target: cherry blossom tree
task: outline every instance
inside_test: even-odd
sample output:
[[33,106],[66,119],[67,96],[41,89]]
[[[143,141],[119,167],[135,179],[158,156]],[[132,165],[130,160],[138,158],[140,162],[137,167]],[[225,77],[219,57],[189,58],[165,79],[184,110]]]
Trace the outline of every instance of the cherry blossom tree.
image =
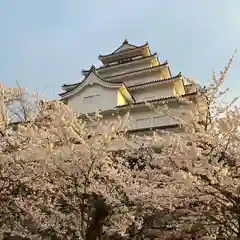
[[207,227],[211,239],[217,238],[222,239],[240,239],[240,162],[239,158],[240,154],[239,145],[240,147],[240,131],[239,127],[240,121],[240,109],[236,101],[238,99],[234,99],[228,103],[223,103],[220,99],[226,94],[227,90],[221,91],[221,87],[226,79],[226,75],[232,63],[232,57],[224,70],[218,78],[214,72],[212,83],[200,92],[201,96],[205,101],[207,109],[204,120],[200,122],[195,117],[185,120],[187,124],[184,124],[184,129],[187,135],[177,135],[172,142],[173,147],[168,151],[169,160],[174,168],[182,171],[184,176],[193,178],[191,183],[193,187],[189,197],[193,198],[194,207],[190,206],[196,219],[200,220],[202,226]]
[[10,102],[22,101],[22,97],[26,94],[21,88],[12,89],[1,87],[1,113],[0,178],[0,233],[2,237],[11,235],[29,239],[97,239],[106,234],[110,235],[117,233],[123,235],[127,233],[127,228],[133,224],[140,228],[143,220],[143,216],[152,211],[161,210],[169,206],[169,202],[165,200],[166,196],[170,197],[168,189],[163,187],[169,181],[169,188],[175,189],[171,178],[153,167],[154,162],[159,161],[153,154],[151,148],[145,148],[140,152],[143,162],[134,164],[128,156],[114,153],[109,150],[113,141],[131,139],[138,142],[138,137],[129,137],[126,133],[125,125],[127,120],[120,119],[116,122],[108,122],[98,121],[99,117],[95,120],[98,124],[98,128],[89,128],[84,121],[79,120],[74,113],[65,105],[57,101],[34,101],[34,108],[28,101],[24,102],[24,118],[17,122],[11,122],[12,115],[9,115]]
[[[90,120],[98,127],[89,127],[85,121],[79,119],[69,107],[58,101],[39,101],[36,95],[30,96],[20,88],[13,89],[0,86],[0,131],[1,135],[0,146],[0,236],[6,239],[12,236],[28,239],[84,239],[88,240],[111,239],[115,236],[131,239],[154,239],[154,237],[169,239],[197,238],[201,239],[215,239],[219,237],[240,237],[240,223],[239,136],[240,111],[235,102],[222,107],[218,100],[225,92],[219,92],[232,61],[231,58],[229,64],[219,78],[213,76],[213,82],[207,87],[199,91],[198,99],[202,100],[195,103],[197,111],[192,111],[182,116],[173,116],[169,109],[155,106],[154,109],[178,118],[183,123],[181,132],[154,133],[150,136],[128,135],[126,128],[127,117],[118,119],[114,122],[104,122],[98,114]],[[122,151],[111,151],[112,143],[122,141],[128,147]],[[12,116],[18,116],[18,122],[12,122]],[[179,101],[187,101],[179,97]]]

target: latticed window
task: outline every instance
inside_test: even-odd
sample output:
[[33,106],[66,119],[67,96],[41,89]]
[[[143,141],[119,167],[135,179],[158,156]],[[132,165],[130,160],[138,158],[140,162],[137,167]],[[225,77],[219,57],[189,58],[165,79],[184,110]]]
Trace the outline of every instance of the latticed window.
[[139,128],[143,128],[150,127],[152,123],[152,119],[148,117],[149,118],[145,118],[137,119],[136,122],[136,127]]
[[84,96],[83,103],[86,104],[91,104],[91,105],[98,102],[100,98],[100,94],[95,94],[97,95],[93,95],[85,97]]

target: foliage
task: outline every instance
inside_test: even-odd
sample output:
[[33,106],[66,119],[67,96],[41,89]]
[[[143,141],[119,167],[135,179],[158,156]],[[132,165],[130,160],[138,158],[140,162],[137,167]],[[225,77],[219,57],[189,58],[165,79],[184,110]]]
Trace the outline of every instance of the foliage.
[[[19,88],[11,89],[0,86],[0,131],[1,135],[0,150],[0,237],[7,239],[7,234],[29,239],[124,239],[152,239],[156,237],[164,239],[190,239],[194,237],[200,239],[212,239],[232,237],[240,238],[240,160],[239,139],[240,109],[236,104],[220,105],[217,100],[226,92],[219,92],[232,61],[230,58],[228,66],[218,79],[214,74],[212,83],[200,91],[194,103],[195,110],[177,118],[181,120],[183,132],[154,133],[151,137],[129,135],[126,131],[127,115],[125,119],[120,118],[114,122],[104,122],[97,114],[93,120],[97,127],[90,127],[65,105],[57,101],[38,101],[38,97],[32,102],[32,96],[27,99],[25,91]],[[10,108],[12,112],[20,110],[23,118],[18,118],[18,122],[13,123],[9,114]],[[112,145],[120,142],[128,148],[121,151],[112,151]],[[154,110],[174,117],[168,108],[158,108],[154,105]],[[194,104],[183,99],[178,98],[186,104]]]
[[[89,129],[68,107],[57,101],[39,102],[34,110],[38,117],[16,123],[11,123],[7,111],[7,105],[8,99],[12,99],[19,94],[20,89],[2,89],[2,126],[0,166],[0,198],[1,202],[0,217],[0,232],[2,236],[8,233],[32,239],[44,238],[57,239],[95,239],[105,232],[109,234],[118,232],[123,235],[132,223],[141,225],[142,219],[142,212],[154,209],[162,209],[163,205],[158,204],[163,195],[169,193],[166,189],[160,188],[156,191],[156,186],[163,183],[167,178],[156,171],[150,174],[148,165],[141,172],[123,157],[112,154],[108,151],[113,140],[125,141],[125,121],[113,122],[106,124],[100,122],[97,129]],[[147,151],[143,150],[143,155],[148,156]]]
[[184,176],[192,178],[191,183],[193,185],[192,192],[187,197],[193,198],[191,204],[195,219],[198,219],[201,223],[208,231],[212,240],[216,237],[226,239],[230,237],[240,239],[240,158],[239,146],[240,134],[239,128],[240,120],[240,110],[235,99],[227,105],[219,101],[220,97],[224,96],[227,91],[220,91],[220,88],[226,78],[226,75],[232,63],[232,57],[225,69],[217,79],[215,72],[213,75],[213,82],[200,93],[206,104],[207,108],[204,120],[199,123],[196,118],[189,118],[184,125],[185,135],[177,135],[172,142],[173,147],[168,151],[169,160],[174,168],[182,171]]

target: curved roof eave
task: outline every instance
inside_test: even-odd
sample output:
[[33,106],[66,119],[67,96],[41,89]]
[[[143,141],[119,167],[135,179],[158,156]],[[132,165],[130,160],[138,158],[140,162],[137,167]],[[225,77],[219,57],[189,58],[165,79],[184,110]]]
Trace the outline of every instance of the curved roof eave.
[[134,74],[135,73],[142,72],[150,70],[154,70],[159,68],[160,69],[161,67],[168,66],[168,61],[165,61],[165,62],[156,66],[144,68],[144,69],[135,70],[130,72],[124,73],[119,74],[107,77],[105,78],[107,79],[116,78],[120,77],[124,75]]
[[104,55],[100,55],[98,56],[99,60],[113,56],[120,55],[127,52],[134,51],[134,50],[146,47],[150,47],[148,46],[148,42],[146,42],[146,43],[140,46],[135,46],[133,45],[135,48],[127,50],[128,51],[120,52],[115,52],[123,46],[124,45],[122,45],[116,49],[116,50],[109,54]]
[[132,90],[137,88],[141,88],[146,86],[147,87],[153,85],[164,84],[168,84],[172,83],[176,81],[182,77],[181,73],[179,73],[179,74],[173,77],[162,79],[160,79],[144,83],[137,84],[129,86],[129,90]]
[[106,81],[99,76],[96,72],[94,67],[91,67],[90,71],[89,72],[85,77],[84,80],[77,85],[73,88],[72,88],[68,91],[58,94],[63,98],[67,98],[71,96],[77,92],[81,90],[81,88],[88,78],[91,73],[93,73],[97,78],[100,83],[102,83],[102,85],[110,87],[117,88],[123,87],[127,89],[125,85],[121,82],[114,83],[107,81]]
[[189,93],[185,94],[178,97],[174,96],[170,96],[159,98],[154,99],[147,101],[136,102],[131,105],[122,105],[116,106],[117,110],[119,108],[129,108],[137,106],[139,106],[143,105],[147,103],[152,103],[163,102],[169,100],[178,100],[179,98],[180,97],[182,98],[189,97],[197,95],[197,92],[192,92],[194,93]]

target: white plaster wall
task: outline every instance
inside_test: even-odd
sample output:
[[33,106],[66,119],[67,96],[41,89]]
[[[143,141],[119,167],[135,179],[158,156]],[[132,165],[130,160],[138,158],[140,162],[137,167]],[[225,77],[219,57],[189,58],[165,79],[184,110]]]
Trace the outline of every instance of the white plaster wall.
[[160,85],[147,88],[142,89],[132,90],[131,93],[133,95],[137,102],[145,101],[160,98],[165,97],[174,96],[174,90],[172,84],[164,84]]
[[[113,88],[107,88],[102,86],[98,84],[94,84],[92,85],[88,85],[84,88],[80,91],[82,92],[77,93],[68,99],[68,105],[75,111],[79,113],[89,113],[94,112],[97,110],[108,110],[113,108],[117,106],[117,89]],[[99,93],[100,95],[96,101],[88,104],[89,103],[84,103],[84,98],[90,96],[94,95],[98,95]]]
[[[121,81],[128,86],[133,86],[133,85],[145,83],[162,79],[161,75],[162,74],[158,72],[160,71],[156,72],[150,72],[139,75],[128,77],[124,77],[120,79],[116,80],[117,81]],[[112,82],[114,82],[113,80]]]
[[[130,124],[128,124],[128,129],[131,130],[141,129],[154,127],[167,126],[173,124],[181,123],[178,120],[164,114],[155,112],[147,108],[142,107],[142,108],[135,110],[137,109],[131,109],[130,112],[131,119],[130,120]],[[109,149],[114,150],[128,148],[129,146],[134,147],[137,144],[131,141],[114,140],[109,147]],[[181,106],[181,107],[176,105],[174,108],[171,108],[171,111],[174,116],[179,116],[183,113],[187,113],[187,112],[191,111],[193,106],[187,105]],[[109,115],[110,116],[105,116],[103,120],[105,125],[109,123],[106,121],[119,121],[118,117],[117,116]],[[137,123],[139,119],[148,119],[148,121],[145,121],[141,122],[141,125],[137,124]],[[138,147],[142,142],[137,141],[137,143]],[[147,140],[144,140],[144,144],[148,144]],[[95,126],[99,129],[98,125]],[[93,127],[92,123],[90,126]]]
[[130,129],[141,129],[145,128],[169,125],[173,124],[177,124],[177,121],[166,115],[161,114],[163,113],[158,113],[153,111],[149,109],[149,110],[146,109],[145,111],[133,112],[131,114],[132,120],[131,122]]
[[151,59],[144,59],[146,60],[136,62],[132,62],[128,64],[129,63],[123,64],[121,64],[107,68],[103,70],[98,70],[98,74],[103,78],[111,76],[125,73],[130,72],[132,72],[141,69],[147,68],[151,66]]
[[[130,130],[141,129],[155,127],[170,125],[179,123],[179,121],[169,116],[154,111],[149,108],[145,107],[144,107],[137,110],[135,108],[132,112],[130,109],[130,117],[129,121],[126,121],[126,127]],[[105,116],[103,120],[105,125],[106,120],[107,121],[119,121],[117,116],[110,115],[109,116]],[[174,116],[177,115],[179,116],[180,114],[179,110],[175,109],[172,110]],[[126,115],[123,113],[121,113],[121,117],[122,116]],[[89,126],[93,126],[91,122]],[[181,111],[185,111],[182,108]]]

